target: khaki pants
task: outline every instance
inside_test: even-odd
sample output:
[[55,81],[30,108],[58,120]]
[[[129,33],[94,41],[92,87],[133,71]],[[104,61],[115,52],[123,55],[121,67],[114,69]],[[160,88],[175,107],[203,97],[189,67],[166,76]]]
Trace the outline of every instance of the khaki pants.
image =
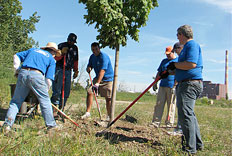
[[158,92],[156,104],[154,108],[154,111],[153,118],[152,122],[161,122],[162,117],[165,105],[166,101],[167,103],[167,114],[165,123],[168,124],[174,124],[175,111],[176,105],[175,98],[175,94],[172,88],[166,87],[159,87],[159,91]]
[[[112,81],[102,81],[99,86],[99,93],[101,97],[110,98],[111,98],[112,92],[112,85],[113,85]],[[91,86],[88,90],[89,93],[92,93],[92,88]],[[93,84],[95,84],[97,80],[98,79],[94,79],[93,82]]]

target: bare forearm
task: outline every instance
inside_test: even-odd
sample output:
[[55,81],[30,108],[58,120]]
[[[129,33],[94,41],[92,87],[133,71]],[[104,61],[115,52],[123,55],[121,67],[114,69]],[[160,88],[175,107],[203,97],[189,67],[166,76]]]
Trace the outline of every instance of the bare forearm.
[[188,70],[192,69],[196,67],[196,64],[191,62],[187,62],[186,61],[182,62],[179,62],[175,63],[175,67],[178,69],[184,70]]
[[160,72],[157,72],[156,77],[157,78],[160,74]]
[[100,70],[97,81],[97,83],[100,83],[104,76],[105,72],[105,70]]

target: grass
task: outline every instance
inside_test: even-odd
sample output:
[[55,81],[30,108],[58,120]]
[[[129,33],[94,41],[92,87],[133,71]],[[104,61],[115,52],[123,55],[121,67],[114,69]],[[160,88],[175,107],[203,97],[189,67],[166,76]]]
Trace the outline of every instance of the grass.
[[[123,155],[127,156],[136,155],[187,155],[181,151],[181,142],[180,138],[166,135],[160,130],[156,131],[157,138],[155,138],[162,146],[155,146],[150,142],[144,143],[140,143],[132,141],[119,141],[115,143],[103,137],[96,137],[97,130],[102,130],[102,127],[95,127],[92,120],[98,119],[98,114],[97,109],[93,108],[92,111],[92,118],[93,119],[85,123],[77,118],[84,113],[85,109],[86,92],[82,89],[72,89],[66,108],[71,108],[65,111],[74,121],[81,125],[82,129],[76,127],[68,121],[64,124],[61,122],[57,122],[61,125],[63,125],[65,129],[50,136],[46,132],[43,118],[40,116],[35,116],[35,118],[29,118],[22,121],[17,120],[15,124],[20,126],[14,130],[16,131],[7,136],[0,132],[0,155],[60,155],[64,156],[77,155],[117,155]],[[219,155],[232,155],[231,150],[231,142],[232,138],[231,133],[232,120],[231,107],[231,101],[225,100],[214,100],[214,104],[210,104],[205,98],[197,100],[195,111],[200,127],[202,137],[205,147],[203,151],[199,151],[197,155]],[[146,127],[151,122],[156,99],[156,95],[146,94],[132,107],[130,108],[122,118],[125,118],[126,114],[135,117],[138,121],[135,125]],[[10,98],[8,84],[13,82],[6,79],[5,83],[0,83],[1,99],[0,108],[7,108]],[[133,93],[119,92],[117,95],[117,100],[124,101],[132,101],[141,93]],[[115,115],[116,116],[126,108],[129,104],[126,102],[116,106]],[[102,114],[106,114],[104,101],[100,103]],[[165,110],[162,121],[164,121],[166,111],[166,107]],[[85,128],[90,132],[86,134]],[[149,131],[149,133],[153,133],[153,131]]]

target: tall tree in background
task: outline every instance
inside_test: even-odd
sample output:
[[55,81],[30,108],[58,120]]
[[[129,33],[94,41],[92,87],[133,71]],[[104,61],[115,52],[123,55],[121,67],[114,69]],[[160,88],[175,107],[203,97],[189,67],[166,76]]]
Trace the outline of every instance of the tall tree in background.
[[97,39],[103,48],[107,46],[113,49],[116,49],[115,60],[114,77],[112,98],[111,121],[114,119],[114,112],[116,96],[116,92],[118,75],[119,50],[120,45],[126,46],[127,42],[127,36],[129,36],[136,41],[139,41],[139,28],[146,25],[146,22],[151,9],[153,9],[158,6],[157,0],[79,0],[79,3],[82,3],[86,5],[87,12],[88,14],[84,16],[88,25],[95,24],[95,28],[98,29],[99,34],[97,37]]
[[39,45],[30,37],[28,35],[36,30],[35,28],[35,24],[39,21],[40,16],[36,16],[36,12],[32,14],[33,15],[28,18],[30,19],[23,19],[20,15],[22,8],[21,4],[22,3],[17,0],[0,0],[0,54],[1,52],[0,58],[1,66],[5,69],[7,70],[12,67],[12,57],[16,52],[28,49],[35,45]]

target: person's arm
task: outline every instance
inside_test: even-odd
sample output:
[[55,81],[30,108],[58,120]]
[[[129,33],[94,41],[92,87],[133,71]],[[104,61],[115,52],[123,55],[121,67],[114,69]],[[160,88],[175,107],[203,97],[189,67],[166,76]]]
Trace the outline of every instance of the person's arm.
[[155,79],[160,75],[160,72],[157,72]]
[[18,56],[15,54],[13,58],[13,65],[16,72],[19,68],[21,63],[21,62]]
[[105,70],[101,69],[103,70],[100,70],[97,80],[96,84],[97,82],[99,85],[104,76],[105,72]]
[[18,73],[20,69],[21,61],[19,57],[15,54],[13,58],[13,66],[15,70],[15,77],[19,76],[18,75]]
[[189,70],[195,68],[196,66],[196,64],[191,62],[183,61],[185,62],[177,62],[174,64],[177,69],[185,70]]
[[60,55],[62,56],[56,56],[54,59],[57,61],[61,60],[64,56],[65,55]]
[[78,60],[77,60],[73,62],[75,63],[74,64],[73,71],[76,72],[78,71]]
[[52,80],[47,78],[45,78],[45,81],[47,85],[48,89],[49,90],[52,85]]

